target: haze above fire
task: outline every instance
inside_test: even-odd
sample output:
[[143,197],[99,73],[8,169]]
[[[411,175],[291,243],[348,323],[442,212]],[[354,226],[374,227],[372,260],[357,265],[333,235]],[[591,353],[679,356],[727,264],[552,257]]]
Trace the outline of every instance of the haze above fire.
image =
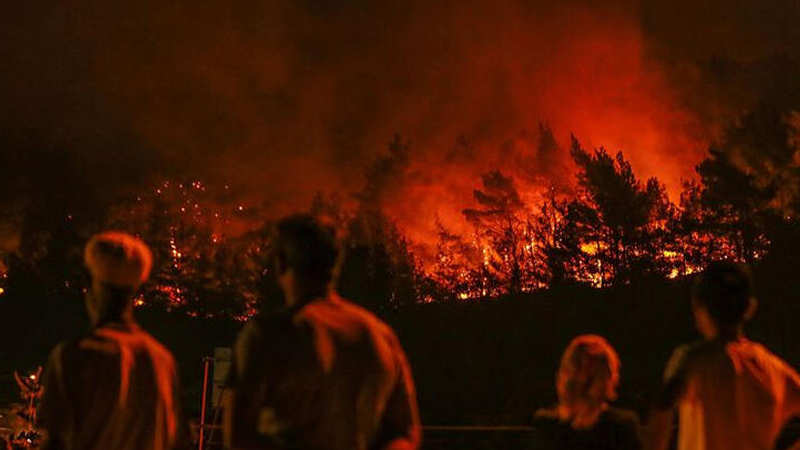
[[230,184],[243,202],[265,204],[277,214],[307,207],[316,192],[357,192],[365,186],[365,171],[397,132],[409,146],[409,160],[381,186],[386,210],[415,238],[432,234],[437,216],[447,224],[457,221],[482,173],[496,168],[515,177],[527,192],[549,184],[571,184],[569,170],[552,170],[556,160],[536,154],[540,121],[549,124],[562,147],[573,132],[587,147],[602,146],[625,153],[641,177],[657,176],[675,193],[702,157],[707,146],[738,113],[769,96],[770,88],[797,61],[799,6],[791,2],[707,1],[549,1],[395,0],[342,2],[282,0],[202,3],[149,1],[121,4],[93,0],[55,4],[46,1],[6,2],[0,9],[6,37],[0,40],[4,69],[0,74],[0,201],[5,204],[0,222],[16,221],[30,203],[86,212],[112,203],[120,195],[167,178],[199,179]]

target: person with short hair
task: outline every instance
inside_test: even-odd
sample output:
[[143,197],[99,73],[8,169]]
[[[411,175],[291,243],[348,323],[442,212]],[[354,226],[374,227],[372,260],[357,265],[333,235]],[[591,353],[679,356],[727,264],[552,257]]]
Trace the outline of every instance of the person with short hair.
[[170,450],[182,445],[182,425],[180,415],[177,370],[172,354],[136,324],[133,315],[133,301],[141,284],[147,280],[152,264],[151,250],[139,239],[121,232],[105,232],[92,237],[85,249],[84,260],[92,280],[84,299],[92,328],[89,333],[78,340],[59,344],[51,354],[45,371],[44,388],[40,414],[40,424],[46,435],[45,449],[51,450]]
[[729,262],[713,262],[697,278],[692,291],[692,307],[695,324],[703,339],[697,343],[678,347],[668,362],[660,395],[649,421],[649,445],[651,449],[664,450],[669,447],[674,413],[677,409],[679,420],[677,450],[741,450],[772,449],[784,425],[800,412],[800,377],[796,371],[762,345],[745,338],[744,325],[755,313],[757,302],[753,294],[753,282],[751,272],[744,266]]
[[400,343],[392,329],[372,314],[337,295],[334,288],[340,253],[332,228],[324,226],[311,216],[297,214],[281,221],[276,225],[273,243],[274,273],[283,292],[285,306],[281,311],[245,326],[235,345],[230,381],[225,396],[223,435],[226,448],[244,449],[357,450],[416,450],[420,441],[420,426],[411,371]]
[[534,421],[536,449],[571,450],[640,450],[642,446],[638,417],[633,411],[611,407],[610,403],[617,398],[617,389],[620,377],[620,360],[615,350],[603,337],[596,335],[581,335],[572,340],[563,355],[556,379],[558,402],[555,408],[537,410]]

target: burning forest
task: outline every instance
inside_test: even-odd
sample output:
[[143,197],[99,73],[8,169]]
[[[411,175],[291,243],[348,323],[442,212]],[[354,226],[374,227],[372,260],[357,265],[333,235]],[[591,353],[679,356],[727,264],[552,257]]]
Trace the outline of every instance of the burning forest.
[[376,283],[400,284],[374,293],[390,303],[488,297],[539,290],[564,282],[606,287],[646,276],[674,278],[689,274],[709,259],[756,260],[765,256],[795,220],[800,59],[795,48],[797,10],[778,1],[701,6],[686,2],[576,0],[567,2],[389,1],[382,5],[271,1],[202,7],[181,0],[170,8],[153,1],[119,8],[97,2],[53,7],[39,2],[4,7],[8,36],[1,44],[7,68],[0,76],[4,107],[0,119],[0,243],[4,290],[12,290],[19,267],[44,267],[50,289],[77,288],[80,269],[56,269],[77,256],[75,244],[107,225],[136,232],[157,248],[158,276],[150,289],[167,303],[203,314],[199,298],[231,298],[232,316],[250,315],[256,288],[239,286],[265,269],[259,263],[269,222],[286,213],[311,210],[329,215],[348,237],[354,265],[374,272]]
[[[788,185],[758,177],[735,162],[729,152],[715,149],[696,167],[696,178],[685,182],[675,201],[659,178],[638,178],[624,154],[600,148],[587,151],[575,136],[565,148],[558,144],[548,128],[541,126],[540,146],[551,146],[550,152],[566,152],[574,181],[558,184],[541,179],[542,184],[529,186],[502,169],[488,170],[476,180],[471,201],[463,205],[459,225],[451,228],[435,217],[437,230],[434,240],[413,240],[390,214],[392,198],[381,198],[381,187],[409,160],[410,144],[397,135],[366,170],[366,185],[360,192],[349,195],[319,193],[305,209],[335,225],[345,241],[345,260],[339,287],[343,292],[380,310],[421,302],[477,300],[534,292],[560,285],[575,284],[600,288],[657,278],[670,279],[690,275],[712,260],[757,261],[791,238],[797,227],[794,217],[795,169],[791,168],[780,177]],[[270,296],[268,255],[271,214],[268,205],[244,203],[228,184],[212,185],[197,181],[165,181],[131,195],[107,210],[103,227],[129,230],[150,243],[155,253],[156,267],[153,278],[135,304],[151,303],[199,317],[223,316],[244,319],[258,313],[260,299]],[[17,277],[58,290],[83,290],[78,252],[87,232],[68,214],[47,225],[52,231],[32,234],[17,252],[7,254],[4,289],[10,288]],[[783,121],[787,135],[794,136],[796,121]],[[795,139],[786,141],[786,152],[797,152]]]
[[[291,409],[320,419],[318,443],[344,430],[362,444],[397,430],[411,450],[419,447],[421,422],[432,437],[425,449],[510,447],[481,445],[471,424],[491,438],[547,418],[562,431],[585,433],[614,413],[612,400],[630,410],[633,419],[656,403],[668,409],[662,418],[665,444],[670,430],[665,418],[688,411],[683,393],[703,390],[687,387],[713,371],[690,377],[698,347],[722,354],[703,412],[722,414],[696,426],[687,436],[711,436],[699,427],[710,424],[748,424],[718,433],[725,439],[763,426],[741,442],[777,441],[777,418],[789,413],[773,411],[800,380],[791,367],[800,364],[800,1],[762,0],[242,0],[237,2],[77,2],[14,1],[0,3],[0,446],[35,447],[40,428],[64,440],[87,435],[138,443],[129,433],[177,444],[182,424],[191,422],[199,448],[217,448],[208,410],[215,416],[259,411],[258,421],[224,420],[225,439],[257,422],[259,439],[292,447],[309,433],[278,416]],[[80,411],[131,411],[85,421],[120,428],[103,432],[66,430],[47,422],[80,403],[52,399],[91,399]],[[199,406],[180,418],[179,397],[197,398]],[[286,394],[288,407],[248,403]],[[100,368],[91,358],[119,355],[119,363]],[[664,378],[662,368],[678,342],[704,341],[677,348]],[[766,405],[718,408],[736,402],[769,400]],[[216,374],[216,368],[234,361],[237,374]],[[357,427],[341,411],[358,411]],[[89,329],[77,346],[67,340]]]

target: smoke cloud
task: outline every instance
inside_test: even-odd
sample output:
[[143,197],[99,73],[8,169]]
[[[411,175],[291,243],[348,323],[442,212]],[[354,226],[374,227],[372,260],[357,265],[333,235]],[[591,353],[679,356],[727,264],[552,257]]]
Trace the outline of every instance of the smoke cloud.
[[184,177],[228,184],[238,193],[278,214],[307,207],[316,192],[359,192],[370,183],[365,178],[397,132],[408,149],[389,186],[380,186],[383,207],[415,240],[433,237],[436,219],[456,228],[482,173],[496,168],[518,179],[524,195],[534,196],[550,184],[566,189],[572,182],[564,144],[572,132],[588,147],[601,145],[624,152],[640,176],[658,176],[674,194],[728,120],[766,94],[763,89],[785,66],[771,63],[796,51],[798,8],[773,0],[750,6],[744,0],[704,2],[614,1],[587,0],[551,1],[404,0],[370,1],[278,0],[230,2],[152,1],[120,3],[91,0],[58,3],[31,0],[0,5],[4,36],[0,41],[4,70],[0,71],[0,195],[6,223],[34,197],[88,214],[134,188],[163,178]]

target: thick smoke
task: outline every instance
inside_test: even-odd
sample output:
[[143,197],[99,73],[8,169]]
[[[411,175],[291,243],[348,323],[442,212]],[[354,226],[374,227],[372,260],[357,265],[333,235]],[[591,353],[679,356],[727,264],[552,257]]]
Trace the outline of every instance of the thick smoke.
[[797,83],[800,72],[800,29],[796,26],[800,18],[800,3],[781,0],[767,0],[755,2],[744,0],[709,0],[701,2],[682,0],[667,2],[652,0],[645,0],[642,6],[642,26],[648,47],[649,54],[659,59],[673,86],[681,91],[683,101],[708,124],[727,125],[729,121],[736,120],[741,113],[763,102],[770,103],[776,108],[786,107],[787,100],[795,101],[799,90]]
[[[725,17],[730,1],[703,9],[687,1],[690,18],[662,2],[577,0],[561,1],[396,0],[374,1],[277,0],[232,2],[154,1],[119,3],[94,0],[55,2],[5,2],[0,10],[5,23],[0,48],[5,69],[0,72],[0,199],[6,211],[24,210],[30,197],[80,210],[104,206],[128,190],[162,178],[181,177],[223,182],[277,214],[306,207],[317,191],[362,192],[375,165],[397,132],[408,149],[407,159],[380,189],[383,206],[413,238],[425,240],[434,232],[436,219],[455,227],[481,174],[495,168],[514,176],[531,196],[548,185],[569,186],[572,182],[566,154],[559,146],[574,132],[588,147],[601,145],[624,152],[641,176],[658,175],[674,193],[703,155],[706,144],[736,112],[762,94],[723,79],[727,69],[714,66],[718,51],[729,43],[744,54],[734,62],[746,65],[770,52],[770,38],[746,45],[768,25],[753,21],[742,38],[736,30],[748,16]],[[703,34],[707,20],[717,24],[713,34]],[[786,21],[780,33],[798,33]],[[782,19],[798,12],[783,8]]]

